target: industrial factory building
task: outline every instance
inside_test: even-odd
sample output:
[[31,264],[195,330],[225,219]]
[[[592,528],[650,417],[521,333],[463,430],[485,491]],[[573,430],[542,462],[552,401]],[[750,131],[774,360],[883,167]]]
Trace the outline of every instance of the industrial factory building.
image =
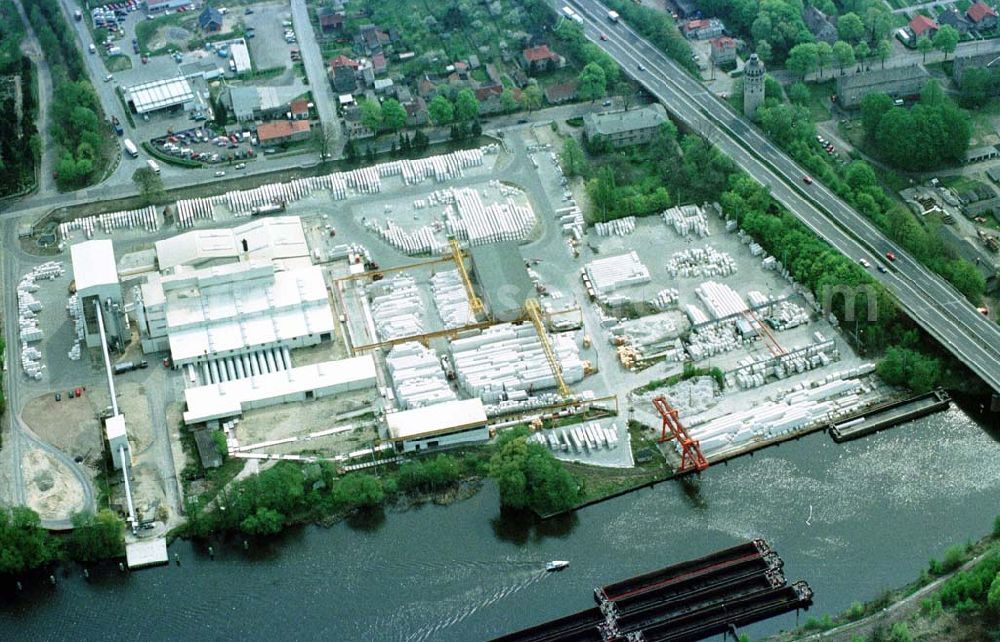
[[191,108],[194,104],[195,96],[188,80],[181,77],[152,81],[123,89],[126,101],[137,114],[144,114],[170,108],[182,107],[186,110]]
[[524,260],[516,242],[507,241],[498,243],[477,246],[470,249],[473,271],[483,293],[487,308],[493,320],[499,322],[511,322],[522,318],[524,301],[535,296],[534,287],[527,272]]
[[[241,415],[247,410],[285,403],[310,400],[352,391],[374,388],[376,384],[376,369],[373,357],[369,355],[290,368],[289,352],[285,349],[284,356],[278,356],[265,362],[252,355],[219,360],[221,369],[228,368],[235,378],[230,378],[228,374],[216,383],[187,388],[184,392],[187,409],[183,415],[186,425],[210,422]],[[205,363],[199,366],[207,372],[209,365]],[[212,380],[214,376],[208,375],[204,380]]]
[[262,218],[234,228],[196,230],[156,242],[155,246],[158,265],[161,270],[169,270],[179,265],[195,267],[204,267],[237,261],[264,260],[273,261],[280,267],[287,269],[309,265],[309,251],[299,216],[286,217]]
[[84,321],[86,346],[92,348],[101,346],[95,303],[99,302],[102,307],[108,341],[112,347],[120,347],[122,339],[127,340],[129,336],[128,324],[125,317],[121,286],[118,277],[112,240],[91,240],[70,246],[74,281],[77,297]]
[[201,269],[190,269],[178,264],[170,275],[153,274],[137,291],[135,313],[143,336],[143,347],[146,352],[169,349],[175,365],[204,362],[221,357],[237,356],[256,351],[313,345],[332,337],[334,323],[321,267],[312,266],[280,271],[269,261],[253,260]]
[[452,401],[425,407],[391,413],[387,414],[385,419],[390,440],[396,444],[398,450],[405,452],[439,449],[463,444],[484,443],[489,439],[489,431],[486,424],[487,419],[482,400],[476,399]]

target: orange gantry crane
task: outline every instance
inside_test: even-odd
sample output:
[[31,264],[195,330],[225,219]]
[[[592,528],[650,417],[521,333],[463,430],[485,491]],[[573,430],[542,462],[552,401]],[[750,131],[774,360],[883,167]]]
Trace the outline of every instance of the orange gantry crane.
[[676,439],[681,448],[681,462],[677,473],[684,473],[694,471],[700,472],[708,468],[709,464],[701,451],[699,442],[691,437],[679,419],[677,409],[670,406],[665,397],[661,395],[654,398],[652,402],[662,419],[660,443]]

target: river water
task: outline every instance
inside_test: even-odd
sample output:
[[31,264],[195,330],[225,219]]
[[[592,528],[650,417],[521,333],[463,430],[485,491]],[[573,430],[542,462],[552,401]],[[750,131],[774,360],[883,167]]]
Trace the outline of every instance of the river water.
[[[105,640],[174,639],[479,640],[592,606],[593,587],[756,537],[765,537],[783,557],[788,580],[806,579],[817,592],[812,614],[834,613],[913,579],[932,556],[940,556],[948,545],[987,534],[1000,507],[1000,446],[958,408],[840,446],[821,433],[709,469],[696,484],[666,483],[587,508],[567,519],[538,527],[500,518],[496,490],[490,485],[474,497],[447,507],[430,506],[389,514],[361,523],[297,529],[277,541],[250,547],[217,545],[214,561],[198,546],[179,540],[171,548],[183,563],[123,575],[116,570],[93,574],[88,583],[75,568],[61,573],[56,587],[36,581],[21,594],[0,594],[0,640],[95,639]],[[795,626],[795,613],[752,626],[748,631],[755,638]],[[549,559],[570,559],[572,566],[560,574],[545,574],[541,569]]]

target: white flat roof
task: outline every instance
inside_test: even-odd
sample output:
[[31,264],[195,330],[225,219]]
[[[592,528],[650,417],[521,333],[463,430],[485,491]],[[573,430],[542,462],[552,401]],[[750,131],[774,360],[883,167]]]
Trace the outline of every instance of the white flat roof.
[[484,407],[480,398],[466,400],[450,401],[429,406],[387,414],[386,421],[390,436],[393,441],[409,440],[454,432],[468,428],[485,425],[487,418]]
[[298,216],[283,216],[258,219],[234,228],[197,230],[178,235],[156,242],[156,253],[160,269],[165,270],[178,265],[195,265],[215,259],[238,259],[242,252],[242,241],[247,241],[249,259],[283,259],[309,256],[309,248]]
[[71,245],[71,257],[73,269],[73,275],[77,291],[82,291],[91,287],[119,284],[112,240],[92,240]]
[[283,371],[269,373],[247,378],[189,388],[184,391],[187,408],[183,415],[186,425],[243,414],[243,405],[252,404],[310,391],[340,387],[346,389],[360,389],[377,385],[375,360],[369,353],[363,356],[296,367]]
[[158,80],[126,88],[125,93],[127,100],[133,103],[136,112],[140,114],[186,103],[194,99],[194,94],[187,79],[182,77]]
[[124,415],[120,414],[109,418],[105,420],[106,435],[108,442],[112,441],[113,439],[126,436],[126,428]]
[[135,542],[126,544],[126,557],[128,565],[130,569],[146,567],[161,564],[166,564],[169,560],[167,548],[166,538],[160,537],[153,540]]
[[235,66],[236,73],[241,73],[251,70],[251,61],[246,43],[233,43],[230,48],[231,55]]

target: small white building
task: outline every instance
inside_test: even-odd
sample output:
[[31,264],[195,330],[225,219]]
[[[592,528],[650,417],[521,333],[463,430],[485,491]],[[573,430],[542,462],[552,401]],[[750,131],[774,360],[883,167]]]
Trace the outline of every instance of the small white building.
[[102,306],[106,332],[109,344],[114,345],[122,339],[129,336],[127,320],[125,320],[121,286],[119,281],[112,240],[92,240],[72,245],[70,249],[74,280],[78,301],[85,324],[85,342],[88,347],[100,347],[100,338],[95,303],[99,302]]
[[152,81],[129,87],[124,89],[125,99],[137,114],[143,114],[176,107],[182,107],[185,111],[193,108],[195,99],[194,93],[186,77],[182,77]]
[[386,415],[385,420],[390,440],[395,442],[397,449],[406,452],[441,449],[463,444],[482,443],[489,439],[489,430],[487,426],[487,418],[482,400],[476,399],[452,401],[414,409],[390,413]]
[[124,415],[120,414],[109,418],[105,422],[105,433],[115,470],[121,470],[123,466],[122,451],[123,448],[126,459],[124,463],[131,466],[131,453],[128,442]]
[[230,45],[230,53],[234,68],[234,73],[239,74],[252,71],[251,58],[246,43],[241,40]]

